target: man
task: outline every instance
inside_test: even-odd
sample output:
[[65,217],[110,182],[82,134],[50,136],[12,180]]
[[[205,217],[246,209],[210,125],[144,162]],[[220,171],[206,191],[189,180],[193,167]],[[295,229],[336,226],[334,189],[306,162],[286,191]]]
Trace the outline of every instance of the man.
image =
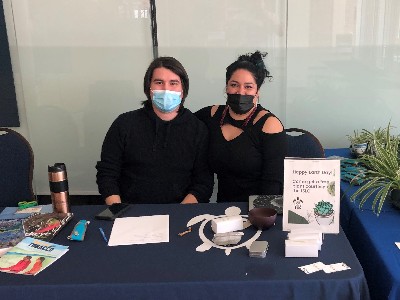
[[148,99],[141,104],[145,107],[122,114],[113,122],[104,140],[101,155],[101,159],[97,164],[97,182],[100,194],[104,197],[106,204],[125,202],[132,203],[189,203],[208,202],[212,193],[213,183],[213,177],[208,168],[207,161],[208,135],[206,126],[194,116],[188,109],[184,108],[184,102],[189,90],[189,79],[185,70],[179,61],[171,57],[161,57],[154,60],[148,68],[144,77],[144,92]]

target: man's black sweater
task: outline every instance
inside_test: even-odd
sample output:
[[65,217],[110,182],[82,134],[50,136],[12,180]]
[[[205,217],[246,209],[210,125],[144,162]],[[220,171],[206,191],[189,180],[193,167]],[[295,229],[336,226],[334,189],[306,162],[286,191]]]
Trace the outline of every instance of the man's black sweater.
[[155,114],[152,108],[142,108],[137,110],[122,114],[114,121],[106,135],[102,148],[101,159],[97,164],[97,182],[100,194],[105,198],[111,195],[120,195],[122,202],[135,203],[180,203],[189,193],[195,196],[198,202],[208,202],[212,194],[213,182],[213,177],[209,170],[207,163],[208,136],[206,126],[188,110],[182,107],[176,118],[170,121],[163,121]]

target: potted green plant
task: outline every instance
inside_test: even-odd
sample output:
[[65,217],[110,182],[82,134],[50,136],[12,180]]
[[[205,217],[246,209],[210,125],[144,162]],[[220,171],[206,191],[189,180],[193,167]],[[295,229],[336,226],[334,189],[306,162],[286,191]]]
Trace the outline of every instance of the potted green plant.
[[364,172],[364,184],[349,198],[353,201],[360,198],[360,208],[364,205],[368,198],[372,197],[372,209],[378,216],[386,199],[386,198],[393,194],[393,199],[400,189],[400,168],[399,145],[399,136],[390,136],[390,123],[384,131],[380,130],[375,132],[375,136],[371,143],[374,150],[374,154],[366,154],[358,158],[359,162],[368,169]]
[[333,222],[334,218],[334,213],[333,206],[330,202],[322,200],[315,204],[314,211],[314,213],[316,220],[319,225],[329,225]]
[[364,154],[374,154],[375,152],[373,144],[373,141],[377,141],[381,143],[385,144],[387,140],[395,139],[398,137],[390,135],[390,130],[392,127],[389,122],[387,127],[383,128],[379,127],[379,128],[372,131],[366,129],[362,129],[360,133],[356,130],[354,131],[354,135],[346,135],[351,144],[350,147],[351,153],[357,157],[358,157]]
[[347,137],[350,142],[350,149],[351,153],[357,157],[364,154],[367,151],[368,147],[371,137],[370,133],[364,129],[360,132],[356,131],[355,129],[354,134],[355,135],[347,135]]
[[375,154],[375,150],[372,141],[376,141],[384,145],[389,141],[397,139],[395,138],[397,137],[390,134],[390,130],[392,127],[389,122],[388,127],[384,128],[379,128],[373,131],[370,131],[363,129],[363,131],[369,142],[369,146],[367,150],[368,155],[369,154]]

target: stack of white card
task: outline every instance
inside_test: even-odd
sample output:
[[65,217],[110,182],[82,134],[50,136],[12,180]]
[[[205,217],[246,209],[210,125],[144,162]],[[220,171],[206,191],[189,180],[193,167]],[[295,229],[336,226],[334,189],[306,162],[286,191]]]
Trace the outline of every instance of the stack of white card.
[[285,257],[318,257],[318,252],[321,248],[323,240],[323,236],[322,232],[316,229],[293,229],[288,233],[288,237],[285,241]]
[[235,245],[239,243],[241,239],[244,234],[243,232],[228,232],[226,233],[218,233],[214,234],[214,236],[212,240],[216,245],[224,246],[231,245]]
[[321,262],[317,262],[312,264],[306,265],[305,265],[298,268],[304,272],[304,273],[309,274],[319,271],[323,271],[326,273],[330,273],[347,270],[351,269],[348,265],[343,262],[327,265]]
[[243,220],[241,216],[239,215],[234,215],[232,216],[228,216],[220,218],[213,219],[211,222],[211,226],[213,231],[217,234],[221,233],[225,233],[239,230],[243,230]]

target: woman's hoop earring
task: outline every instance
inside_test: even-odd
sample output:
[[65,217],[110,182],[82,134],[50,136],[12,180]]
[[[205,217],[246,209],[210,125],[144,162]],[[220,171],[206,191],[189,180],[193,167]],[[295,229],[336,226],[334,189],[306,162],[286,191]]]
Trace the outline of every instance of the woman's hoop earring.
[[225,99],[227,99],[227,95],[226,88],[225,86],[223,93]]

